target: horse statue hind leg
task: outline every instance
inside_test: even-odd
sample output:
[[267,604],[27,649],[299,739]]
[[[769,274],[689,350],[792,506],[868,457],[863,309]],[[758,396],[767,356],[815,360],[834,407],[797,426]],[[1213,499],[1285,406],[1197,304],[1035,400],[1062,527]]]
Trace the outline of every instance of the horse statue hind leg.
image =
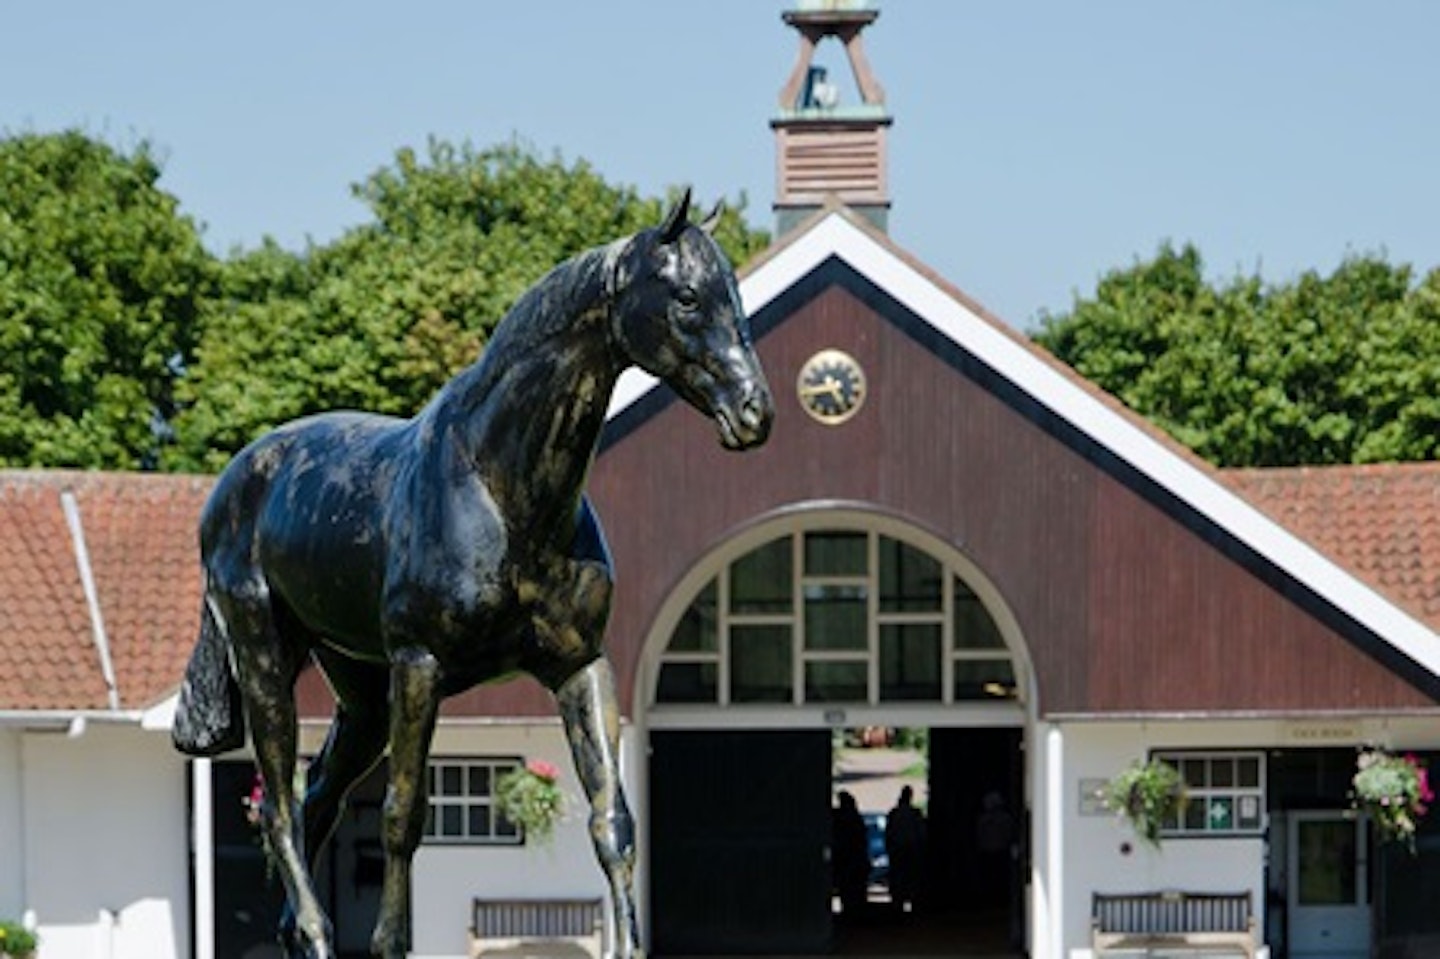
[[215,568],[227,568],[225,563],[213,564],[206,599],[233,653],[235,678],[243,700],[245,721],[249,726],[257,765],[265,787],[260,817],[268,855],[285,887],[288,911],[285,948],[290,955],[304,959],[332,959],[330,924],[320,904],[306,860],[302,808],[295,794],[298,727],[293,685],[309,651],[306,644],[298,643],[281,628],[281,617],[273,607],[262,576],[231,564],[228,576],[214,576]]

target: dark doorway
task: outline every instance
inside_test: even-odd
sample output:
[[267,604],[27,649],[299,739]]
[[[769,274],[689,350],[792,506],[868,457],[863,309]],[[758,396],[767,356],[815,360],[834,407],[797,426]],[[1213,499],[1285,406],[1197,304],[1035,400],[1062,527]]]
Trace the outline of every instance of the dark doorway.
[[654,732],[651,738],[650,797],[650,891],[653,952],[661,956],[743,954],[823,954],[831,948],[831,928],[827,850],[830,832],[829,805],[831,744],[828,730],[807,731],[754,731]]
[[1017,728],[932,729],[930,732],[929,845],[926,910],[939,918],[955,941],[964,942],[968,949],[1019,949],[1023,936],[1023,881],[1026,837],[1023,784],[1024,762],[1022,731]]
[[860,910],[840,909],[836,924],[835,953],[842,955],[948,956],[1018,954],[1023,940],[1023,884],[1024,842],[1022,733],[1018,728],[886,729],[882,737],[846,737],[834,787],[854,794],[867,822],[876,816],[887,833],[898,793],[908,788],[924,814],[925,833],[920,880],[908,909],[895,895],[896,872],[893,851],[882,843],[884,879],[870,888],[869,902]]
[[[278,959],[282,954],[276,939],[277,924],[284,906],[284,890],[279,876],[267,865],[259,830],[251,820],[247,806],[256,779],[253,762],[224,760],[212,763],[213,794],[215,959]],[[380,845],[380,807],[386,784],[384,763],[353,788],[347,809],[322,857],[315,878],[317,891],[333,924],[336,950],[340,959],[368,959],[370,935],[377,913],[384,858]]]
[[247,817],[247,806],[255,781],[255,766],[249,761],[216,761],[211,766],[214,889],[215,959],[279,959],[282,954],[276,942],[276,927],[285,901],[281,881],[267,865],[259,830]]

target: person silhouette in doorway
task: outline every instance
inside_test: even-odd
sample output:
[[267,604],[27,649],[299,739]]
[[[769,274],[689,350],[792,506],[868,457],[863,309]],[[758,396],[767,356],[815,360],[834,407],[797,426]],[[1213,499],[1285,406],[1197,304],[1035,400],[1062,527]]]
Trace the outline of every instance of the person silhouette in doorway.
[[889,880],[891,900],[894,909],[903,913],[912,911],[916,901],[923,869],[926,827],[923,815],[913,804],[913,788],[907,784],[901,789],[896,804],[886,816],[885,838],[889,864]]
[[982,811],[976,822],[975,841],[977,854],[975,891],[978,899],[986,905],[997,906],[1005,903],[1010,892],[1014,853],[1014,822],[999,791],[991,790],[982,799]]
[[833,882],[840,899],[843,914],[853,919],[859,915],[867,900],[867,887],[870,868],[866,830],[856,799],[849,791],[842,790],[837,793],[837,803],[832,812],[832,860]]

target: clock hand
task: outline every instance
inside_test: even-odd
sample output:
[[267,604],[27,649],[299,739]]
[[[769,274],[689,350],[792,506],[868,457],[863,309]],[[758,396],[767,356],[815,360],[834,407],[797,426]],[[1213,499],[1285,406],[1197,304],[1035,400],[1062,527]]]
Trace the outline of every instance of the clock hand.
[[811,397],[829,393],[837,402],[843,401],[843,392],[839,381],[833,377],[827,377],[823,383],[802,387],[800,391],[802,396]]

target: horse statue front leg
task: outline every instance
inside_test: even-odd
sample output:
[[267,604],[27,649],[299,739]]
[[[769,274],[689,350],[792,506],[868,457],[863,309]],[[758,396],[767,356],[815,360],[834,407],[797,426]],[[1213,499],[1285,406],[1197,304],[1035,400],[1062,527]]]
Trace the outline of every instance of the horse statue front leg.
[[556,693],[574,763],[591,805],[589,827],[597,858],[610,884],[611,907],[606,933],[607,959],[638,959],[644,955],[640,948],[633,890],[635,851],[633,820],[626,801],[619,771],[619,718],[613,673],[608,660],[602,656],[566,680]]
[[383,836],[385,863],[380,912],[372,939],[372,953],[380,959],[407,959],[411,935],[410,885],[412,861],[421,839],[426,815],[426,766],[441,698],[441,670],[433,654],[419,647],[406,647],[391,654],[389,782],[383,810]]

